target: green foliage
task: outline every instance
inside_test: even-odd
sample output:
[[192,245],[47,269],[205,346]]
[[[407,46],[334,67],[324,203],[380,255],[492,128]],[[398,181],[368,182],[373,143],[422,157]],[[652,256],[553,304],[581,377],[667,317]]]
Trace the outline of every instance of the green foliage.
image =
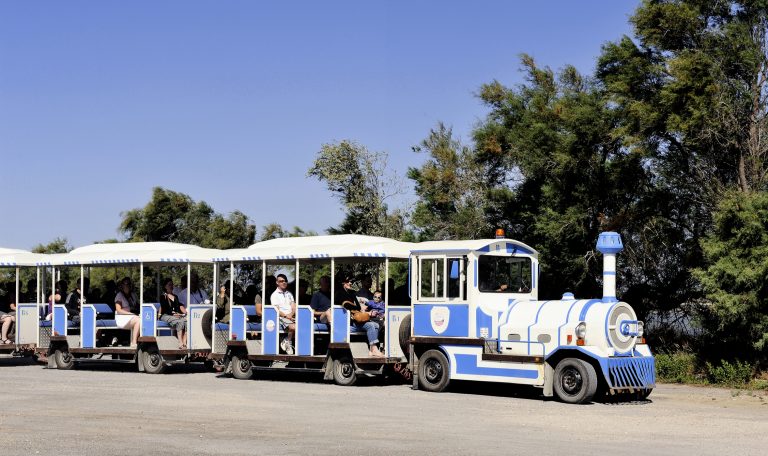
[[271,223],[263,227],[262,233],[259,237],[260,241],[279,238],[290,237],[317,236],[317,233],[311,230],[306,231],[297,226],[294,226],[291,231],[286,229],[277,223]]
[[35,253],[51,254],[60,253],[66,253],[73,249],[69,244],[67,238],[63,237],[58,237],[46,245],[40,244],[36,245],[31,251]]
[[154,187],[151,201],[145,207],[122,212],[122,219],[119,229],[130,242],[142,241],[146,242],[159,241],[175,242],[198,245],[204,247],[222,249],[246,247],[255,241],[255,226],[249,222],[248,217],[237,210],[226,216],[217,213],[204,201],[196,202],[187,195],[158,187]]
[[681,383],[694,383],[696,380],[696,371],[697,367],[695,354],[683,352],[674,352],[669,354],[663,353],[657,353],[655,356],[656,374],[659,381]]
[[523,55],[521,60],[526,83],[515,88],[506,88],[497,81],[482,86],[478,97],[491,109],[486,120],[475,129],[476,159],[487,171],[488,185],[486,218],[488,225],[506,227],[509,234],[535,246],[541,252],[542,276],[540,298],[557,297],[568,289],[583,297],[599,293],[600,265],[594,251],[594,244],[600,231],[638,232],[645,216],[641,203],[648,190],[652,179],[644,170],[641,155],[629,152],[615,132],[615,113],[599,85],[578,73],[573,67],[566,67],[557,74],[548,68],[539,67],[531,57]]
[[753,375],[753,367],[748,363],[736,360],[733,364],[723,360],[721,366],[714,366],[707,361],[706,368],[708,378],[711,383],[728,386],[743,387],[751,382]]
[[372,152],[363,146],[350,141],[345,140],[338,143],[323,145],[312,166],[308,171],[308,175],[326,183],[328,190],[345,206],[346,216],[340,227],[327,229],[330,234],[352,233],[399,238],[405,233],[405,219],[401,211],[388,209],[387,201],[403,191],[398,178],[389,172],[387,165],[388,155],[382,152]]
[[419,168],[409,168],[407,177],[415,182],[415,193],[419,198],[412,215],[412,223],[420,232],[420,237],[427,240],[444,239],[472,239],[489,237],[493,230],[486,217],[486,213],[492,210],[486,206],[489,190],[486,178],[486,168],[476,160],[473,151],[452,138],[452,130],[440,123],[419,146],[413,148],[416,153],[428,153],[429,159]]
[[702,241],[706,261],[704,267],[697,269],[695,273],[701,282],[710,305],[708,314],[711,318],[704,320],[713,332],[718,335],[718,343],[727,345],[734,353],[751,354],[765,359],[768,351],[768,309],[765,304],[768,297],[768,213],[768,193],[746,193],[731,191],[723,197],[714,215],[714,231]]

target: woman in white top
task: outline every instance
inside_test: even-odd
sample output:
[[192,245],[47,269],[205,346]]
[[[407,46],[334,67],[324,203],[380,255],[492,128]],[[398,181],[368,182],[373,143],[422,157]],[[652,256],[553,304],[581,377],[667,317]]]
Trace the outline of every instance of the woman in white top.
[[122,329],[131,329],[131,347],[136,347],[140,329],[140,318],[137,314],[139,307],[138,299],[132,288],[132,283],[130,277],[126,277],[121,280],[119,287],[119,291],[115,298],[115,321],[117,326]]

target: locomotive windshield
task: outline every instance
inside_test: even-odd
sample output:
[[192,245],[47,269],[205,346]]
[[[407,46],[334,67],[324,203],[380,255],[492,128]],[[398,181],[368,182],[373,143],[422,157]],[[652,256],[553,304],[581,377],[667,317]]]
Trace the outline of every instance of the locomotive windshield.
[[531,290],[531,280],[532,276],[531,265],[532,263],[530,258],[522,257],[514,257],[490,255],[480,255],[478,262],[479,291],[493,293],[529,293]]

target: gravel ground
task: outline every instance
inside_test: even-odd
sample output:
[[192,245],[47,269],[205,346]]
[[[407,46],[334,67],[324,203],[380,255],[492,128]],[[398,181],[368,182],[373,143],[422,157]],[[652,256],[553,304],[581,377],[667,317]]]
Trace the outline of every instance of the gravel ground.
[[539,397],[534,389],[471,383],[454,385],[449,393],[435,394],[413,391],[404,385],[382,385],[372,380],[351,388],[324,383],[318,375],[259,373],[256,380],[243,381],[188,369],[157,376],[136,373],[127,368],[98,367],[61,372],[2,358],[0,368],[4,394],[0,402],[0,447],[3,455],[54,455],[165,454],[173,455],[242,454],[424,454],[457,455],[496,452],[519,454],[526,452],[549,454],[714,454],[768,455],[768,395],[755,393],[675,385],[660,385],[644,403],[568,405]]

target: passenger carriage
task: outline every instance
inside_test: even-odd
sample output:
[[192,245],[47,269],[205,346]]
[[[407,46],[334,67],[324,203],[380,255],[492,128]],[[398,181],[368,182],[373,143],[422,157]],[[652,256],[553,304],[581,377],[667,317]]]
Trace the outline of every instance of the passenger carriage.
[[[49,368],[70,369],[79,363],[96,363],[100,362],[137,364],[138,370],[150,373],[160,373],[170,364],[188,363],[194,361],[205,362],[210,359],[211,343],[204,335],[201,322],[206,311],[211,309],[210,301],[187,305],[187,349],[180,349],[177,340],[168,324],[158,319],[161,270],[175,268],[177,274],[186,273],[187,283],[182,285],[189,291],[193,265],[211,265],[211,259],[218,251],[190,245],[162,242],[96,244],[78,248],[66,254],[50,256],[54,271],[70,268],[76,269],[80,289],[84,290],[84,279],[97,269],[115,269],[121,276],[130,270],[132,276],[138,272],[137,291],[139,306],[138,313],[141,319],[138,343],[135,347],[130,346],[130,330],[117,327],[113,302],[84,302],[80,307],[80,324],[70,321],[64,304],[54,304],[51,321],[52,331],[47,349]],[[188,295],[186,302],[191,302]]]
[[616,301],[616,255],[623,248],[620,236],[615,233],[602,233],[596,247],[604,256],[603,297],[596,299],[577,299],[568,292],[560,300],[538,301],[539,275],[538,253],[528,245],[509,239],[428,242],[417,244],[411,254],[411,292],[413,300],[410,366],[414,373],[413,387],[433,391],[443,391],[451,380],[487,381],[530,385],[543,388],[544,396],[556,395],[567,403],[589,402],[600,388],[609,393],[630,392],[642,397],[648,396],[655,385],[654,360],[643,337],[643,326],[628,303]]
[[[0,344],[0,354],[15,356],[33,356],[36,348],[40,345],[39,323],[43,309],[42,304],[42,295],[40,290],[42,266],[47,255],[32,253],[24,250],[4,248],[0,248],[0,268],[7,271],[11,271],[14,279],[15,287],[15,295],[9,298],[16,306],[15,334],[11,344]],[[22,300],[21,286],[23,285],[21,278],[23,271],[30,269],[35,268],[35,274],[28,276],[36,278],[36,288],[34,297]]]
[[374,275],[376,284],[383,283],[386,310],[386,324],[382,346],[384,357],[371,357],[366,337],[358,327],[351,324],[349,311],[337,303],[337,286],[331,286],[332,322],[328,324],[316,321],[308,302],[297,294],[298,286],[291,290],[297,299],[296,328],[293,343],[295,351],[292,355],[281,351],[280,340],[286,334],[280,329],[278,309],[273,305],[267,305],[264,295],[260,320],[256,314],[256,308],[253,302],[232,306],[229,325],[218,323],[216,340],[224,340],[226,345],[214,350],[225,356],[227,367],[238,379],[250,378],[256,369],[297,369],[323,372],[325,379],[344,385],[352,385],[360,375],[377,375],[398,364],[404,365],[407,360],[399,342],[400,323],[411,312],[406,296],[396,294],[397,283],[393,281],[393,270],[402,271],[399,285],[405,290],[407,263],[411,244],[385,238],[356,235],[338,235],[275,239],[258,243],[246,249],[224,251],[225,256],[216,258],[217,269],[228,269],[229,277],[235,283],[241,266],[250,265],[258,270],[259,281],[262,285],[267,283],[267,275],[281,271],[316,284],[319,274],[329,274],[332,284],[337,284],[339,275],[346,271],[364,271]]

